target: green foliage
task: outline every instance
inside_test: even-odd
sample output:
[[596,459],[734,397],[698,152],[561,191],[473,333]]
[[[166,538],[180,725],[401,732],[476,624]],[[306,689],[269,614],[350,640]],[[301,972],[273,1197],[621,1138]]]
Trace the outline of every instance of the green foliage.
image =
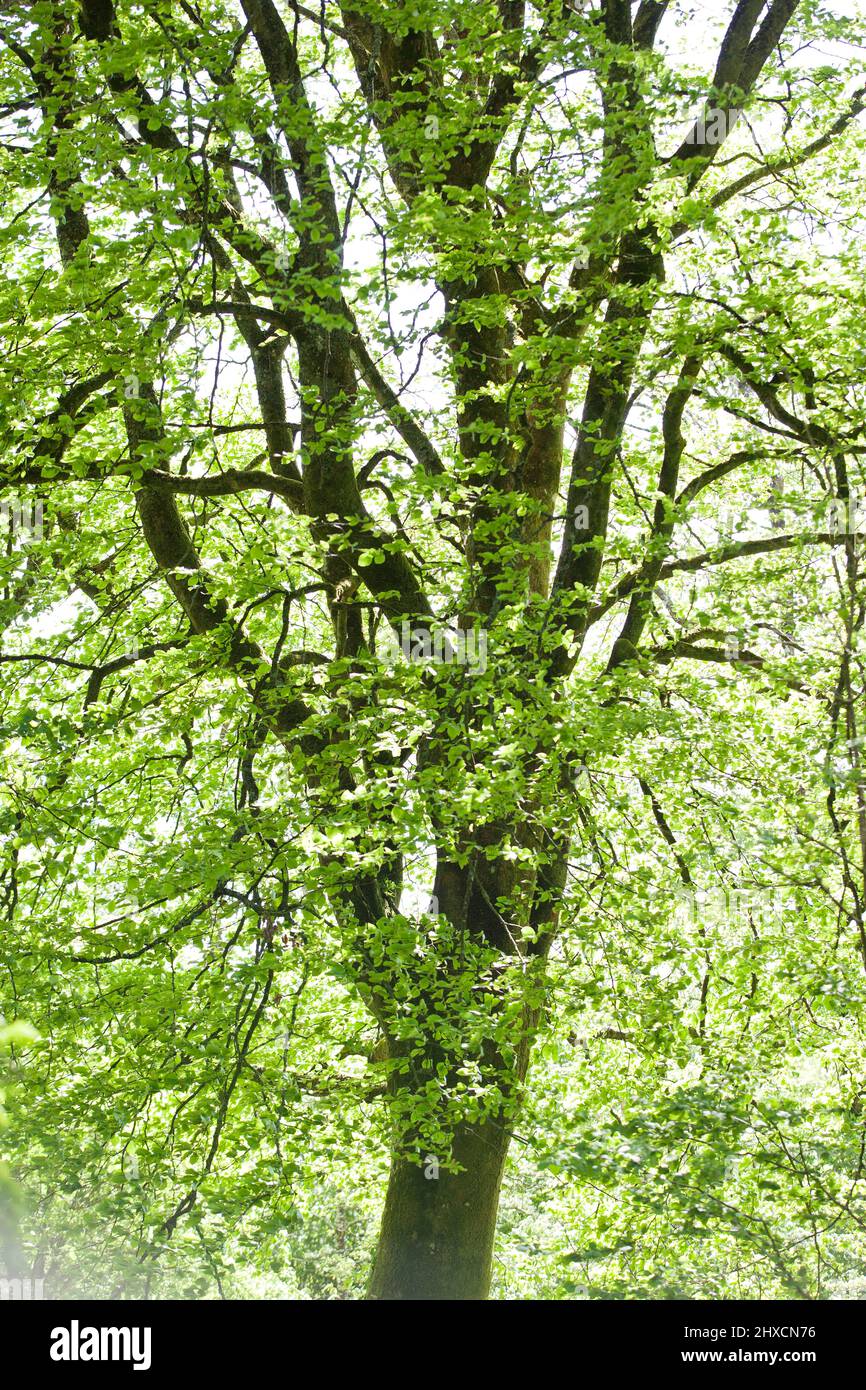
[[[866,774],[862,760],[866,642],[862,19],[774,0],[739,45],[721,43],[743,7],[666,5],[359,1],[316,10],[267,0],[90,4],[12,5],[0,20],[2,251],[0,646],[0,1047],[3,1063],[0,1255],[45,1270],[51,1296],[362,1298],[391,1159],[434,1160],[456,1180],[460,1134],[513,1132],[494,1266],[494,1293],[519,1298],[849,1297],[866,1275],[863,1032],[866,1000]],[[427,638],[450,633],[452,661]]]

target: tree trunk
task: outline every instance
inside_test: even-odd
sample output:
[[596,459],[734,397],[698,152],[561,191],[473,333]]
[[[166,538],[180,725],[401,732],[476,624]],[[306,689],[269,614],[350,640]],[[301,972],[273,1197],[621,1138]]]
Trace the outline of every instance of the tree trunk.
[[370,1299],[399,1300],[484,1300],[488,1296],[501,1180],[510,1137],[504,1126],[461,1127],[454,1135],[453,1156],[463,1170],[457,1173],[438,1169],[434,1157],[417,1162],[395,1157],[392,1165],[377,1251],[368,1293]]

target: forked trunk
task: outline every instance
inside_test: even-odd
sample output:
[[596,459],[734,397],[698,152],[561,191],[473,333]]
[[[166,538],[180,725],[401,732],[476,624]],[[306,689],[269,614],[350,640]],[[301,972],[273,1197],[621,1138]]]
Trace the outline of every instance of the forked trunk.
[[434,1156],[425,1156],[422,1162],[394,1159],[390,1176],[377,1252],[367,1298],[386,1300],[485,1300],[489,1294],[493,1247],[502,1175],[510,1136],[502,1126],[462,1127],[454,1136],[453,1155],[463,1170],[457,1173],[440,1169]]

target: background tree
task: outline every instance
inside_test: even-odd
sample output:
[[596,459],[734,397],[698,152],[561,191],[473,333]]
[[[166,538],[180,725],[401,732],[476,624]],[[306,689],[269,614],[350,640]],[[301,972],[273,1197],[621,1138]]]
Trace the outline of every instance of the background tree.
[[[863,681],[862,476],[861,23],[796,0],[750,0],[700,7],[645,1],[301,5],[263,0],[9,5],[3,20],[4,357],[0,370],[4,492],[5,973],[9,1016],[30,1019],[42,1039],[18,1056],[17,1171],[30,1190],[32,1259],[82,1287],[95,1253],[117,1273],[112,1291],[223,1284],[253,1245],[279,1274],[313,1150],[390,1152],[390,1173],[369,1288],[372,1298],[486,1298],[503,1167],[515,1131],[571,1195],[561,1294],[579,1286],[671,1291],[734,1281],[808,1297],[862,1269],[861,1007],[866,956],[866,801],[859,735]],[[527,1093],[528,1063],[541,1032],[541,1067]]]

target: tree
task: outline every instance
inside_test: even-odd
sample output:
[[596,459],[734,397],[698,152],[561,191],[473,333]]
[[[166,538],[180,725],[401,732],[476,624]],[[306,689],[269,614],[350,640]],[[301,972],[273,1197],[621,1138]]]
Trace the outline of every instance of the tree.
[[[815,921],[843,940],[848,998],[832,1027],[853,1028],[865,952],[866,794],[858,753],[864,603],[857,510],[863,452],[860,216],[858,26],[799,0],[740,0],[697,12],[659,0],[299,5],[268,0],[71,4],[11,4],[3,21],[7,280],[3,366],[6,734],[14,755],[4,795],[9,1012],[36,1025],[33,1127],[58,1173],[76,1168],[45,1133],[65,1088],[85,1170],[113,1132],[147,1171],[150,1196],[140,1209],[128,1183],[99,1209],[138,1234],[137,1262],[155,1274],[176,1231],[233,1209],[232,1174],[245,1169],[243,1211],[266,1202],[275,1228],[305,1140],[294,1102],[306,1089],[332,1097],[348,1145],[352,1106],[379,1107],[392,1159],[370,1298],[486,1298],[502,1177],[536,1038],[549,1030],[576,951],[595,952],[604,918],[630,892],[641,927],[629,968],[687,936],[688,979],[643,998],[633,1018],[654,1047],[692,1048],[706,1096],[746,1050],[750,1018],[763,1017],[774,1067],[791,1052],[759,987],[762,937],[752,901],[730,913],[730,893],[793,893],[803,952]],[[764,749],[743,816],[752,850],[725,855],[741,739],[759,747],[768,726],[785,749],[790,773]],[[721,880],[727,897],[721,941],[701,893]],[[635,1035],[611,1021],[598,1031],[615,1053]],[[370,1062],[360,1074],[334,1072],[355,1046]],[[793,811],[795,836],[779,849],[778,821]],[[816,43],[838,45],[839,61],[817,63]]]

